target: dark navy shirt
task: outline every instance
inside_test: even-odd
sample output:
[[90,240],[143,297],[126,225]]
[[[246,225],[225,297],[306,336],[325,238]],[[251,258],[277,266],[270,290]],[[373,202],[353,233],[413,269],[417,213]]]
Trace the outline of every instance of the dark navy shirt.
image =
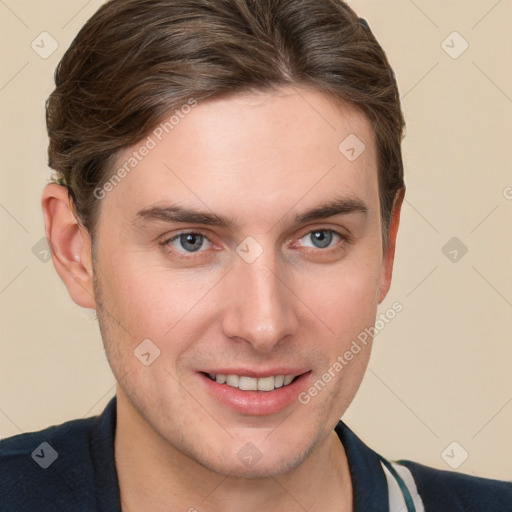
[[[0,441],[0,512],[120,512],[119,488],[114,459],[114,439],[116,424],[116,400],[114,396],[100,416],[72,421],[37,432],[18,435]],[[409,461],[397,461],[409,470],[412,475],[426,512],[512,512],[512,483],[469,476],[454,472],[437,470]],[[354,512],[389,512],[388,484],[379,455],[364,444],[341,420],[335,429],[346,451],[352,479],[354,502]]]

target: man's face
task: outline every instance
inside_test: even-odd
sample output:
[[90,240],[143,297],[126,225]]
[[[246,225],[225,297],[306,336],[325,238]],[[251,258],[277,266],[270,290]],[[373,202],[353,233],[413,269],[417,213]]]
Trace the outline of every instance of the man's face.
[[[119,384],[119,392],[146,430],[170,447],[218,473],[251,476],[280,474],[296,466],[326,439],[356,393],[369,359],[370,343],[340,370],[332,372],[332,366],[364,329],[374,325],[377,306],[388,290],[381,237],[375,143],[366,118],[352,108],[335,106],[319,92],[288,89],[282,94],[254,94],[200,103],[166,135],[145,140],[121,154],[116,170],[137,152],[140,162],[102,199],[95,249],[95,290],[97,313],[109,361]],[[351,150],[338,145],[353,133],[367,148],[355,161]],[[307,401],[298,399],[331,368],[332,379]],[[238,385],[251,389],[258,384],[268,391],[238,390]],[[297,377],[290,385],[283,385],[282,375]]]

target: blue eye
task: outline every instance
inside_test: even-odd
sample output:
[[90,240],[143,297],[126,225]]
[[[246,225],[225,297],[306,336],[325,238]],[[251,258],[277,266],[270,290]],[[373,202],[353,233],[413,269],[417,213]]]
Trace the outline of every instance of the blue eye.
[[302,245],[315,248],[322,249],[329,247],[332,243],[335,238],[341,239],[341,236],[337,233],[331,230],[316,230],[307,234],[302,240],[311,240],[311,246],[306,243],[302,242]]
[[182,252],[196,252],[201,249],[204,243],[207,239],[205,236],[197,233],[183,233],[174,237],[168,241],[168,244],[172,246],[175,249]]

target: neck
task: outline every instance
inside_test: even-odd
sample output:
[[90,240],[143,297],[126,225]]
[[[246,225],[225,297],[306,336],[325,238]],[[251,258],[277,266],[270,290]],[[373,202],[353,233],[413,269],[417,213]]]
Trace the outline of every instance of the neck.
[[270,512],[302,512],[306,510],[313,512],[352,512],[352,488],[347,459],[343,446],[334,431],[316,448],[302,464],[287,474],[265,478],[240,478],[221,475],[212,471],[193,460],[159,436],[133,408],[118,387],[117,402],[117,423],[115,439],[115,457],[123,512],[162,512],[170,509],[191,512],[239,512],[260,512],[263,507]]

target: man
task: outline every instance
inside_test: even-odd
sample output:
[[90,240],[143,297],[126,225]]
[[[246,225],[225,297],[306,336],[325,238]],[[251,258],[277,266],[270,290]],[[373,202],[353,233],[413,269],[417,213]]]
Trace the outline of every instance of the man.
[[251,511],[265,508],[272,511],[512,511],[512,484],[435,470],[412,462],[390,463],[366,446],[340,420],[360,386],[370,355],[372,330],[377,309],[389,290],[401,206],[405,191],[400,144],[404,126],[395,79],[385,55],[366,24],[340,0],[112,0],[103,5],[80,32],[58,66],[55,89],[47,103],[50,163],[59,178],[43,190],[42,207],[55,267],[75,304],[96,310],[107,357],[118,383],[115,397],[100,417],[76,421],[2,441],[2,511]]

